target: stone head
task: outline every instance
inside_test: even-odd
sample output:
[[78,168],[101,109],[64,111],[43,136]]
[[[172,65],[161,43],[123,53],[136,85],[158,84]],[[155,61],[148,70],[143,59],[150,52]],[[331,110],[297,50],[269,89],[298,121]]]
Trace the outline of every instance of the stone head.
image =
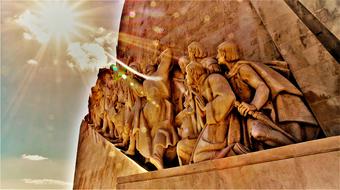
[[202,44],[198,42],[193,42],[189,44],[188,49],[188,54],[190,61],[197,61],[197,59],[201,59],[207,56],[207,54]]
[[240,58],[239,54],[238,47],[235,43],[229,42],[223,42],[218,46],[217,55],[218,63],[220,64],[224,64],[234,62],[239,60]]
[[106,86],[111,80],[112,82],[112,75],[113,73],[111,69],[100,69],[98,75],[98,81],[100,81],[99,85],[104,86]]
[[187,73],[186,78],[188,85],[193,86],[198,85],[198,82],[201,77],[202,76],[206,74],[206,71],[202,65],[194,62],[191,62],[191,63],[187,65],[186,70]]

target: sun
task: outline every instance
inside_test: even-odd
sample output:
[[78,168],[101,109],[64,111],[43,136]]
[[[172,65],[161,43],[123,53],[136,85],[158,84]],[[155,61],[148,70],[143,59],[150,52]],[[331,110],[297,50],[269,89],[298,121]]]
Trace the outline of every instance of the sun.
[[58,41],[62,39],[67,41],[65,42],[69,42],[72,37],[76,36],[79,32],[79,27],[81,23],[79,16],[79,12],[72,7],[67,1],[40,1],[38,4],[38,8],[35,12],[37,16],[37,22],[41,28],[40,28],[46,35],[48,39],[45,41],[49,41],[53,38]]
[[48,33],[50,37],[63,38],[69,38],[77,31],[76,24],[77,20],[76,19],[76,14],[74,10],[73,11],[69,5],[64,1],[49,1],[44,3],[39,15],[41,19],[41,24],[44,28],[43,29]]

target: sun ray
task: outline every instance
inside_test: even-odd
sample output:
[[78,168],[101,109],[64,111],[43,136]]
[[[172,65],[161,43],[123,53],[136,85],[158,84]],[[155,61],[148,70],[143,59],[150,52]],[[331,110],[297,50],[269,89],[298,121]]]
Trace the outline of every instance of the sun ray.
[[[56,56],[54,57],[58,58],[60,57],[61,53],[61,41],[56,41],[56,46],[55,50],[56,52]],[[54,63],[55,59],[55,58],[53,60],[53,64],[56,64]]]
[[125,33],[121,33],[120,31],[119,36],[119,41],[135,46],[153,53],[154,52],[157,50],[153,47],[153,40],[149,39],[147,39],[132,35]]
[[[35,75],[35,73],[37,70],[37,68],[36,67],[32,67],[24,74],[26,74],[22,81],[20,86],[17,89],[17,91],[10,101],[9,105],[5,113],[5,118],[6,118],[10,121],[16,114],[18,110],[19,105],[21,105],[21,102],[24,95],[23,96],[23,92],[27,90],[29,81],[31,80],[33,75]],[[5,125],[5,129],[6,131],[6,127]]]
[[82,39],[86,39],[86,36],[80,32],[79,31],[75,31],[71,34],[74,34],[72,35],[79,39],[84,40]]
[[99,12],[103,11],[104,8],[105,10],[105,6],[103,5],[104,6],[100,6],[89,9],[76,12],[75,15],[78,17],[83,17],[87,16],[94,15]]
[[[5,114],[6,118],[10,121],[15,117],[22,102],[27,93],[28,89],[29,88],[32,81],[36,75],[37,71],[42,67],[30,66],[29,65],[28,71],[25,76],[23,80],[17,89],[17,93],[14,93],[15,95],[11,100],[7,110]],[[42,59],[45,54],[47,48],[47,44],[46,44],[42,46],[41,46],[38,52],[34,58],[36,60],[40,63]]]
[[[23,78],[22,82],[19,84],[16,92],[10,101],[9,106],[8,106],[6,111],[5,113],[6,117],[16,105],[20,105],[21,104],[20,97],[24,94],[26,93],[26,89],[32,77],[31,75],[35,75],[37,68],[36,66],[29,66],[28,71],[29,72],[25,72],[25,76]],[[42,45],[38,51],[38,52],[34,58],[34,60],[38,60],[38,64],[41,60],[43,55],[44,55],[47,48],[47,45]],[[29,65],[25,65],[26,67]]]
[[[70,9],[75,10],[86,2],[87,1],[77,1],[69,6],[72,8]],[[78,14],[77,15],[78,17]]]
[[82,23],[76,23],[76,26],[82,29],[84,29],[88,31],[93,32],[97,29],[96,28],[86,24]]
[[36,55],[34,58],[36,60],[39,62],[40,62],[43,57],[43,56],[45,53],[48,46],[48,44],[45,44],[41,46]]
[[80,76],[82,82],[85,87],[91,87],[91,86],[88,81],[87,79],[86,81],[86,78],[83,73],[84,72],[82,72],[78,69],[76,69],[78,73]]

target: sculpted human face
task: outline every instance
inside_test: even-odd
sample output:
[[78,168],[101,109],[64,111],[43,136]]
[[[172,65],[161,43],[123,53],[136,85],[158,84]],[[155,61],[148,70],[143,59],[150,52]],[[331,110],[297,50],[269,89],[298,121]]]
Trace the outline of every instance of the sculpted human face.
[[195,53],[193,49],[189,49],[188,51],[188,55],[191,61],[195,61],[196,60]]
[[218,50],[217,57],[216,57],[218,61],[218,64],[226,64],[225,56],[225,52],[222,50]]
[[205,51],[203,47],[200,43],[196,42],[191,43],[188,47],[188,54],[190,61],[196,61],[197,58],[201,59],[207,56]]
[[184,58],[180,58],[178,63],[181,71],[183,74],[186,74],[186,67],[189,63],[189,60]]

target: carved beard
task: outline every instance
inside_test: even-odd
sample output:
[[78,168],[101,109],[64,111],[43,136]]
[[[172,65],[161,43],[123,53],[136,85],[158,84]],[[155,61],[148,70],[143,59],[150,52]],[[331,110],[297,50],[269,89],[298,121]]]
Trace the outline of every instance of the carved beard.
[[203,85],[204,80],[207,78],[208,74],[203,74],[199,76],[198,76],[193,79],[193,83],[190,85],[189,85],[192,90],[198,93],[200,92],[200,89]]
[[197,84],[197,90],[200,91],[200,89],[203,85],[203,83],[208,76],[208,74],[202,74],[201,77],[200,75],[196,81],[198,82],[196,82]]

